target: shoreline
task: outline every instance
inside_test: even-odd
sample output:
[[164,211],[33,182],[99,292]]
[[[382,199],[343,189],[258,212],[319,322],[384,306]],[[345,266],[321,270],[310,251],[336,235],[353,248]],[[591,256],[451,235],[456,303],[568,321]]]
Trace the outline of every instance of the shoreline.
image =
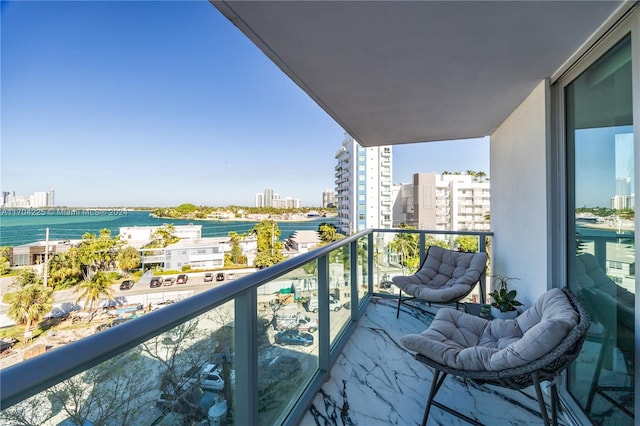
[[187,220],[216,222],[260,222],[264,220],[271,220],[275,222],[307,222],[322,219],[332,220],[336,217],[324,217],[320,216],[310,217],[305,216],[292,218],[283,218],[261,217],[257,218],[253,217],[231,218],[201,218],[179,217],[170,217],[158,216],[151,213],[151,217],[163,220]]
[[592,223],[586,224],[583,223],[579,225],[580,227],[596,229],[603,230],[612,231],[616,231],[619,233],[626,232],[630,232],[635,233],[635,229],[633,227],[625,226],[614,226],[606,224],[594,224]]
[[[224,218],[220,219],[206,218],[201,219],[159,218],[151,217],[149,211],[131,211],[127,214],[75,215],[8,215],[0,216],[0,246],[16,247],[46,240],[46,229],[49,228],[49,240],[59,241],[73,239],[81,239],[85,233],[97,234],[103,229],[109,229],[112,236],[118,235],[121,228],[140,226],[161,226],[167,223],[173,223],[177,225],[187,225],[191,223],[202,227],[202,237],[228,236],[229,231],[235,231],[241,234],[247,232],[259,222],[259,218],[249,217],[228,219]],[[282,217],[278,217],[277,223],[281,233],[285,237],[298,230],[317,230],[319,224],[324,222],[331,223],[336,223],[336,219],[328,217],[308,217],[287,215]]]

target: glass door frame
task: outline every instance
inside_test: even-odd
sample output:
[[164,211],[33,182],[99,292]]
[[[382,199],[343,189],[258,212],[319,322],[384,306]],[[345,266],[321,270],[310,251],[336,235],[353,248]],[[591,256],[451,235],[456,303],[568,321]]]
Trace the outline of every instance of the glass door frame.
[[[549,279],[556,286],[566,287],[568,279],[568,245],[570,228],[568,223],[569,209],[574,210],[569,204],[570,187],[567,177],[567,162],[569,154],[566,137],[566,111],[565,88],[609,50],[631,32],[632,66],[632,89],[634,148],[634,182],[636,188],[640,188],[640,2],[625,5],[608,21],[601,28],[562,69],[550,78],[550,110],[549,123],[551,132],[547,147],[547,159],[549,206],[548,218],[550,225],[548,229]],[[570,394],[567,385],[566,373],[559,384],[559,392],[562,403],[568,408],[568,414],[576,424],[591,424],[590,420]],[[640,316],[636,310],[635,321],[635,359],[640,361]],[[640,420],[640,398],[635,397],[634,417]],[[640,373],[635,373],[635,395],[640,395]],[[634,210],[640,212],[640,197],[635,197]],[[636,230],[640,229],[640,217],[635,215],[634,225]],[[640,291],[636,292],[635,306],[640,308]],[[640,249],[636,243],[635,250],[635,260],[640,259]],[[636,274],[635,288],[640,290],[640,279]]]

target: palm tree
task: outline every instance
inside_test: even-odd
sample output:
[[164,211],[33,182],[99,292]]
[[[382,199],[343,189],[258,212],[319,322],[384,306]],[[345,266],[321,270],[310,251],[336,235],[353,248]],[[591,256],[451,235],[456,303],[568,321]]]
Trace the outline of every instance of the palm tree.
[[[409,233],[398,233],[390,243],[389,247],[401,256],[400,263],[403,273],[406,265],[410,270],[414,263],[419,263],[419,243],[417,234]],[[400,228],[413,230],[415,227],[405,225],[401,225]]]
[[21,324],[25,323],[25,332],[30,331],[32,323],[40,321],[53,307],[54,298],[52,289],[43,287],[42,285],[31,284],[24,287],[20,290],[8,296],[9,302],[9,307],[7,313],[8,316]]
[[139,267],[141,263],[141,256],[138,250],[131,246],[120,249],[116,257],[116,261],[119,268],[123,270],[128,275],[130,271],[134,268]]
[[60,288],[69,287],[79,282],[82,278],[82,270],[79,258],[77,254],[77,249],[73,248],[66,252],[58,253],[50,259],[48,266],[49,280],[48,285],[54,288]]
[[114,300],[114,291],[111,286],[111,282],[103,272],[98,271],[91,280],[84,281],[77,286],[75,291],[81,293],[76,302],[84,301],[85,308],[89,311],[93,310],[93,304],[97,301],[104,297],[110,300]]

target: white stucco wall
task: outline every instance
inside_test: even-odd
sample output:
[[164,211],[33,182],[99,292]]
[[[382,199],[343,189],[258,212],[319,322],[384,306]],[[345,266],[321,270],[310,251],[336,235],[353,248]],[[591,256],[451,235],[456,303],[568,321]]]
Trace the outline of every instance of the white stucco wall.
[[491,209],[491,227],[494,234],[491,245],[492,256],[491,275],[498,274],[519,278],[508,284],[518,291],[518,299],[528,307],[547,289],[547,207],[546,148],[549,131],[548,108],[549,92],[547,80],[541,82],[530,94],[491,135],[490,147]]

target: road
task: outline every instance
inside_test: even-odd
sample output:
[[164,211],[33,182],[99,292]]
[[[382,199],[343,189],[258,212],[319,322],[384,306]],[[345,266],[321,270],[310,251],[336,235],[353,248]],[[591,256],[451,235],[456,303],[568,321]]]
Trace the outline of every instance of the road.
[[[180,300],[231,281],[220,281],[204,282],[204,271],[187,274],[189,278],[186,284],[176,284],[154,288],[150,288],[148,284],[136,283],[130,290],[119,290],[119,282],[111,287],[115,290],[114,298],[119,304],[130,303],[140,303],[144,305],[169,300]],[[52,313],[57,314],[66,313],[77,308],[76,302],[78,297],[73,289],[54,291],[55,302]],[[9,291],[14,291],[18,288],[13,283],[14,277],[0,278],[0,298]],[[7,317],[8,304],[0,303],[0,328],[13,325],[14,321]],[[252,273],[234,271],[236,278]]]

